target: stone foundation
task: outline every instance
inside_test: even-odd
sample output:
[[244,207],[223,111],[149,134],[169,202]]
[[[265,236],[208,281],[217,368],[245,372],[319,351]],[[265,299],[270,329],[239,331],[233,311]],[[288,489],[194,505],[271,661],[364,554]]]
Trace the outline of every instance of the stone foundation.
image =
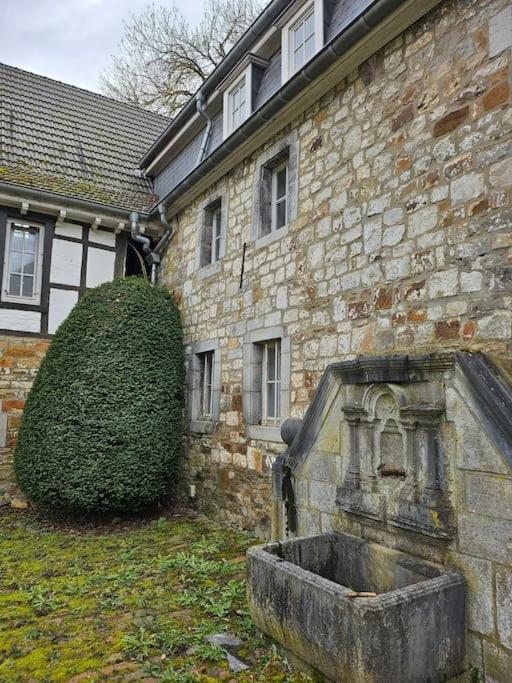
[[13,454],[19,427],[26,399],[42,360],[49,346],[49,341],[38,338],[7,336],[0,336],[0,506],[5,505],[12,501],[13,506],[24,504],[16,485],[12,466]]

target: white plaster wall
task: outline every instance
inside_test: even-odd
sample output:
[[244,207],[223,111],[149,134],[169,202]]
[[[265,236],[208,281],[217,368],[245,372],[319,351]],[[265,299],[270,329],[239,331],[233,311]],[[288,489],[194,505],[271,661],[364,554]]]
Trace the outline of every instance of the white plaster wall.
[[65,290],[52,288],[50,291],[48,321],[48,330],[49,334],[54,334],[58,327],[66,318],[78,300],[78,292],[76,291]]
[[89,247],[87,260],[86,287],[95,287],[105,282],[113,280],[114,276],[115,252]]
[[53,242],[50,278],[50,283],[80,286],[80,278],[82,259],[82,253],[83,249],[81,244],[58,239],[54,239]]
[[108,232],[100,229],[94,230],[89,228],[89,241],[106,246],[112,247],[116,247],[116,235],[112,232]]
[[23,332],[40,333],[41,329],[41,312],[26,311],[11,309],[0,309],[0,329]]
[[55,226],[55,235],[59,235],[73,238],[82,240],[82,235],[83,229],[81,225],[79,225],[68,223],[62,223]]

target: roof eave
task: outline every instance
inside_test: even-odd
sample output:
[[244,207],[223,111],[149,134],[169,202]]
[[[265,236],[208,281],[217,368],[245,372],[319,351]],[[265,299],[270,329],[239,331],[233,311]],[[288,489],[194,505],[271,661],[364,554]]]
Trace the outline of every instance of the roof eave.
[[151,216],[149,211],[140,211],[134,207],[130,209],[107,204],[83,198],[71,197],[50,191],[6,181],[0,181],[0,204],[14,204],[24,202],[28,203],[30,209],[40,213],[45,212],[59,216],[63,210],[66,217],[69,212],[69,217],[77,216],[76,220],[82,220],[87,221],[88,216],[101,217],[105,218],[103,224],[120,229],[124,229],[124,222],[129,228],[129,216],[132,211],[137,211],[141,221],[149,223],[156,218]]
[[[315,92],[314,84],[322,76],[325,82],[329,80],[327,76],[335,67],[338,82],[354,68],[443,0],[378,0],[349,26],[329,42],[306,66],[287,82],[264,104],[182,181],[157,203],[169,206],[175,200],[179,198],[181,204],[191,188],[214,169],[220,174],[220,163],[235,153],[239,156],[250,153],[247,143],[256,133],[265,127],[267,137],[273,134],[270,125],[278,121],[280,128],[287,123],[283,114],[286,109],[290,110],[290,105],[309,88]],[[337,66],[341,59],[347,66],[342,75]],[[150,212],[151,217],[156,215],[158,205],[154,205]],[[296,116],[299,110],[295,110],[291,115]],[[363,48],[358,47],[365,41]]]
[[[198,90],[202,92],[206,99],[219,84],[248,52],[255,41],[264,31],[271,27],[273,22],[282,12],[285,7],[289,4],[289,0],[273,0],[262,12],[222,61],[204,82]],[[139,167],[143,169],[150,165],[159,152],[161,148],[167,144],[190,116],[194,115],[196,111],[196,96],[194,95],[153,144],[140,161]]]

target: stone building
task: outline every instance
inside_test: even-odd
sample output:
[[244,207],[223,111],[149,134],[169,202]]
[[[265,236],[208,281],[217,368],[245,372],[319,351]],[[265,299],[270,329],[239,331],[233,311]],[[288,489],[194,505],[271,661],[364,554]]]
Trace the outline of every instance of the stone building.
[[[510,430],[512,313],[512,108],[511,104],[512,8],[507,0],[273,0],[171,124],[151,119],[147,136],[109,134],[122,158],[122,148],[140,150],[142,178],[132,174],[133,153],[125,155],[130,177],[151,195],[135,202],[102,199],[101,225],[117,230],[107,217],[123,222],[134,209],[141,224],[171,226],[172,234],[159,271],[159,281],[174,291],[183,313],[188,375],[184,492],[201,511],[265,537],[277,537],[340,531],[458,569],[465,576],[467,592],[467,662],[491,681],[508,681],[512,665],[512,435]],[[18,409],[44,347],[37,330],[35,339],[14,329],[18,351],[10,352],[11,337],[4,337],[2,392],[4,412]],[[2,163],[2,204],[24,211],[46,212],[13,185],[40,187],[30,181],[8,179]],[[68,223],[76,194],[61,188],[59,210],[47,213]],[[93,195],[94,210],[78,220],[90,240],[98,198]],[[304,423],[288,423],[286,446],[279,429],[288,417]],[[11,444],[19,411],[8,425]]]
[[[156,203],[151,181],[141,177],[137,164],[144,150],[167,125],[167,119],[71,86],[0,64],[0,267],[1,294],[0,299],[0,505],[8,503],[15,490],[11,465],[13,449],[26,396],[53,333],[86,289],[139,268],[139,260],[130,244],[129,212],[138,211],[142,223],[146,211]],[[149,233],[162,230],[158,219],[146,222]]]
[[[443,2],[338,2],[322,6],[274,1],[204,86],[198,112],[191,101],[146,155],[143,162],[176,230],[161,269],[161,281],[175,291],[182,307],[190,369],[188,471],[198,505],[224,519],[266,533],[270,522],[270,469],[276,454],[284,450],[278,427],[286,417],[302,418],[327,365],[362,354],[413,354],[458,348],[492,354],[509,366],[512,323],[510,188],[512,183],[510,80],[512,8],[503,0],[450,0]],[[291,70],[290,31],[310,10],[315,19],[313,57],[295,73]],[[249,94],[239,115],[235,95],[243,83]],[[263,358],[267,358],[267,404],[260,383]],[[269,366],[274,353],[280,373]],[[274,389],[279,397],[278,406],[269,395]],[[278,211],[284,200],[284,220]]]
[[[468,583],[467,661],[490,681],[509,681],[512,664],[512,445],[509,427],[512,324],[512,144],[511,69],[512,47],[512,8],[506,0],[447,0],[443,2],[294,2],[274,0],[143,159],[142,166],[152,178],[175,231],[160,271],[161,281],[175,292],[182,308],[188,360],[187,492],[206,513],[269,537],[272,515],[275,536],[343,531],[459,569]],[[285,418],[304,419],[285,455],[279,429]],[[409,370],[396,374],[386,372],[389,355]],[[344,363],[352,361],[362,369],[354,386]],[[350,440],[351,423],[362,441]],[[482,359],[480,371],[466,357]],[[484,413],[476,397],[487,397]]]

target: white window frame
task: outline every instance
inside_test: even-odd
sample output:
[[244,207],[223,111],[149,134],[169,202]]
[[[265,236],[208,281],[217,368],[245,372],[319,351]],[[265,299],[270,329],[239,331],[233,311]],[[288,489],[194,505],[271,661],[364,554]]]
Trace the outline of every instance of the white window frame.
[[[242,408],[247,438],[281,443],[280,429],[282,424],[289,416],[290,402],[291,341],[284,328],[280,326],[275,326],[251,331],[244,335],[242,379]],[[280,344],[280,352],[279,375],[275,378],[279,395],[279,415],[269,415],[268,400],[265,395],[268,385],[268,352],[269,346],[267,346],[267,358],[265,358],[265,344],[271,345],[277,342]]]
[[[279,21],[282,29],[282,82],[284,83],[288,80],[322,49],[324,42],[324,0],[313,0],[313,2],[301,2],[295,3],[283,16],[282,25]],[[313,11],[314,15],[314,50],[313,54],[306,62],[296,69],[294,64],[293,33],[298,24],[305,20]]]
[[[188,371],[187,412],[190,431],[194,433],[211,433],[215,429],[220,417],[221,369],[221,352],[219,339],[211,339],[205,341],[193,343],[190,349],[190,355],[188,359]],[[207,369],[206,384],[204,374],[205,364]],[[208,374],[208,361],[212,370]],[[211,391],[207,391],[211,385]]]
[[[231,130],[234,130],[239,127],[245,118],[246,107],[247,105],[247,86],[245,77],[239,81],[235,87],[230,90],[229,95],[229,104],[230,126]],[[235,101],[238,95],[238,102]]]
[[[4,258],[2,290],[2,295],[1,300],[5,302],[33,305],[40,305],[41,299],[42,277],[44,246],[44,234],[45,228],[41,224],[14,219],[8,219],[6,227],[6,236]],[[10,275],[10,263],[11,255],[10,251],[12,227],[18,227],[24,229],[34,229],[38,231],[38,239],[35,257],[34,270],[34,286],[33,295],[30,297],[19,295],[12,295],[8,294]]]
[[[271,186],[271,220],[270,231],[274,232],[283,228],[288,224],[288,187],[289,171],[288,158],[272,169]],[[285,193],[280,197],[277,196],[277,180],[278,174],[283,170],[285,170]],[[285,219],[283,225],[277,226],[277,213],[278,205],[284,202],[285,208]]]
[[198,354],[200,366],[200,406],[199,419],[206,420],[211,420],[213,415],[213,408],[214,388],[213,384],[215,361],[215,350],[210,350]]
[[212,212],[212,233],[211,256],[210,263],[213,263],[221,259],[222,225],[222,207],[220,203]]
[[[281,422],[281,377],[282,373],[281,362],[281,339],[273,339],[262,343],[262,374],[261,391],[262,389],[261,404],[262,408],[261,415],[261,422],[262,426],[278,426]],[[274,377],[270,377],[269,373],[270,359],[271,355],[274,360]],[[273,385],[274,393],[274,404],[272,407],[269,402],[270,388]]]
[[[224,92],[223,97],[223,137],[226,138],[246,121],[252,113],[252,75],[253,71],[252,64],[249,64],[237,78],[230,85]],[[239,121],[234,125],[233,121],[232,96],[243,84],[245,88],[245,94],[244,107]]]
[[[199,265],[202,269],[215,263],[221,259],[223,255],[223,224],[224,218],[222,202],[222,197],[217,197],[215,200],[205,206],[202,210],[202,225],[200,238],[201,244],[200,246],[201,252],[199,256],[200,261]],[[209,240],[209,246],[207,243],[207,237]],[[208,245],[208,251],[205,250]]]

